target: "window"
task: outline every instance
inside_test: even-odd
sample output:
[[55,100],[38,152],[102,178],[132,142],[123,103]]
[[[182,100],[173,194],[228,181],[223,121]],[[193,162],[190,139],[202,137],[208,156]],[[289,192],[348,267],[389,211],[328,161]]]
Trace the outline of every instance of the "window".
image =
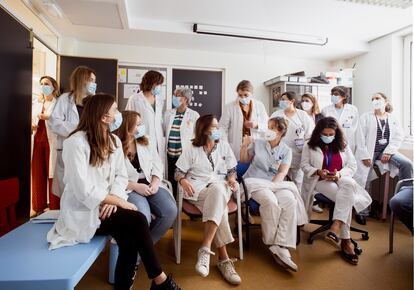
[[403,127],[407,137],[411,141],[413,140],[414,126],[412,111],[413,106],[412,85],[412,48],[413,39],[412,34],[403,37],[403,61],[404,65],[403,70],[403,105],[404,109],[403,114]]

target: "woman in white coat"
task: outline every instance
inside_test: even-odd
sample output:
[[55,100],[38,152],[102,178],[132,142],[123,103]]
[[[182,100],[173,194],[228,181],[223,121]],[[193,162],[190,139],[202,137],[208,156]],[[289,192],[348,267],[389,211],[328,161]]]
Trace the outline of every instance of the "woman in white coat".
[[224,135],[221,137],[229,143],[237,160],[240,160],[240,150],[244,136],[250,136],[257,137],[257,131],[265,131],[267,128],[268,115],[264,106],[261,102],[253,97],[253,86],[249,80],[242,80],[237,86],[236,90],[238,95],[237,99],[229,104],[227,104],[220,119],[220,129]]
[[40,78],[41,94],[32,105],[32,128],[35,133],[33,145],[32,168],[31,172],[32,176],[32,208],[36,215],[42,213],[47,206],[47,196],[49,196],[49,209],[59,209],[59,205],[60,201],[58,197],[52,194],[52,182],[54,166],[56,158],[55,146],[56,140],[56,136],[48,127],[49,118],[52,112],[59,94],[59,86],[55,79],[49,76],[44,76]]
[[155,148],[160,156],[162,161],[165,162],[165,140],[162,126],[163,122],[163,113],[164,103],[161,86],[164,81],[164,78],[162,74],[156,71],[150,70],[144,74],[140,86],[140,92],[131,96],[128,101],[125,110],[136,111],[142,116],[150,142]]
[[342,131],[336,119],[331,117],[327,117],[320,120],[317,124],[308,143],[304,147],[302,155],[301,167],[304,173],[302,193],[306,195],[304,201],[308,211],[309,219],[311,215],[311,208],[314,195],[317,191],[335,202],[335,206],[333,216],[333,223],[326,237],[337,245],[341,239],[341,253],[343,258],[348,262],[355,265],[358,263],[358,257],[352,245],[350,234],[350,229],[352,217],[352,209],[353,207],[358,211],[366,207],[371,203],[371,199],[368,193],[360,186],[356,182],[353,178],[357,168],[355,159],[350,149],[347,145]]
[[127,187],[128,197],[128,201],[136,205],[139,211],[145,215],[150,226],[151,235],[154,243],[159,241],[173,224],[177,215],[177,208],[176,203],[172,195],[162,183],[164,167],[160,158],[154,147],[150,146],[148,138],[145,131],[145,126],[143,121],[138,113],[133,111],[122,111],[123,123],[115,132],[122,142],[129,182]]
[[156,255],[145,216],[137,210],[136,206],[126,200],[125,189],[128,183],[127,172],[125,166],[123,150],[119,138],[109,132],[109,125],[113,122],[117,107],[113,95],[100,94],[87,97],[84,108],[84,112],[77,127],[64,142],[63,149],[63,158],[65,165],[65,187],[61,202],[61,209],[59,218],[47,235],[47,239],[50,244],[49,248],[54,249],[79,243],[88,243],[95,234],[111,235],[116,241],[119,247],[119,254],[115,271],[115,289],[128,289],[132,288],[138,251],[145,266],[149,278],[153,280],[151,289],[180,289],[171,278],[166,276],[162,270]]
[[164,131],[166,132],[167,144],[167,164],[168,180],[172,183],[174,196],[176,196],[177,190],[177,183],[174,177],[176,167],[175,165],[183,150],[185,150],[191,146],[191,140],[194,136],[194,130],[195,124],[199,117],[199,114],[195,111],[187,107],[192,100],[193,92],[187,88],[177,88],[174,93],[172,100],[173,109],[169,110],[165,113],[164,124]]
[[[377,93],[372,96],[372,104],[373,110],[365,113],[360,117],[360,122],[363,135],[366,141],[366,149],[371,159],[359,160],[358,165],[358,170],[355,178],[359,184],[369,190],[370,184],[369,176],[373,165],[377,160],[381,161],[380,165],[385,169],[391,170],[390,166],[398,171],[399,180],[403,179],[412,178],[413,174],[413,167],[412,162],[398,151],[404,138],[404,133],[402,128],[399,123],[398,119],[392,114],[392,108],[386,95],[382,93]],[[364,224],[365,218],[369,213],[368,208],[359,214],[364,218],[358,217]]]
[[281,141],[286,134],[288,126],[286,120],[280,117],[275,117],[268,120],[268,129],[264,135],[264,139],[258,139],[254,140],[249,136],[245,136],[241,149],[241,157],[240,161],[246,163],[251,163],[247,171],[243,176],[251,198],[260,204],[259,210],[261,218],[262,238],[263,242],[270,247],[269,249],[276,262],[286,269],[297,271],[298,267],[292,260],[289,249],[296,249],[297,231],[297,226],[302,225],[308,222],[307,215],[300,195],[295,185],[291,182],[283,181],[288,172],[292,156],[291,149]]
[[76,129],[83,109],[83,105],[82,101],[87,95],[96,93],[96,74],[93,69],[83,66],[78,66],[72,73],[69,81],[70,91],[61,95],[57,101],[49,120],[49,126],[52,132],[57,135],[56,150],[56,164],[54,169],[53,190],[53,194],[60,197],[63,193],[64,187],[63,181],[64,169],[62,158],[63,141],[68,137],[70,133]]
[[210,255],[214,254],[211,250],[211,246],[213,239],[219,253],[219,260],[217,264],[218,269],[226,281],[232,284],[241,284],[241,279],[235,270],[233,262],[229,257],[227,252],[226,245],[234,241],[231,231],[228,219],[228,211],[227,204],[231,197],[232,192],[238,191],[238,184],[236,180],[236,168],[237,162],[229,145],[226,141],[220,140],[220,132],[218,122],[214,115],[201,116],[196,122],[195,137],[192,142],[192,146],[183,152],[176,163],[176,179],[183,189],[185,198],[202,212],[202,220],[204,224],[204,233],[202,245],[198,252],[197,262],[195,268],[198,274],[205,278],[209,273],[210,259]]
[[332,104],[322,109],[322,115],[325,117],[333,117],[337,120],[341,127],[345,136],[346,141],[353,154],[360,160],[365,159],[370,159],[365,149],[365,140],[363,136],[359,120],[359,114],[358,109],[354,106],[347,103],[347,99],[349,94],[349,89],[343,86],[337,86],[331,89],[331,100]]
[[296,101],[296,96],[295,92],[289,92],[291,91],[282,93],[279,102],[279,110],[273,113],[270,118],[281,117],[288,121],[288,129],[285,137],[283,141],[292,151],[292,161],[288,173],[289,178],[295,183],[300,193],[302,187],[303,173],[300,167],[301,156],[303,147],[305,143],[310,137],[314,127],[314,123],[307,113],[303,110],[297,109],[295,105]]

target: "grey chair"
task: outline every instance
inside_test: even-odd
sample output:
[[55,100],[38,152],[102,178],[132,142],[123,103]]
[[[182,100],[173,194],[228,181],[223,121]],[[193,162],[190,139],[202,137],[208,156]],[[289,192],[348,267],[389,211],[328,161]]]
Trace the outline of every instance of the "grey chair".
[[[394,226],[395,216],[391,209],[390,221],[389,232],[389,253],[393,253],[393,249],[394,231]],[[398,181],[398,182],[395,188],[394,195],[398,193],[402,186],[413,186],[413,183],[414,179],[412,178],[410,179],[405,179]]]

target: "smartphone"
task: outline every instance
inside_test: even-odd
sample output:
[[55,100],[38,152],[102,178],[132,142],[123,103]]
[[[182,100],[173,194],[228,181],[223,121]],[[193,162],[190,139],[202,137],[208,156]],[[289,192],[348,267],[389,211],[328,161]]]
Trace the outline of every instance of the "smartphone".
[[335,173],[331,172],[326,173],[327,176],[335,176]]

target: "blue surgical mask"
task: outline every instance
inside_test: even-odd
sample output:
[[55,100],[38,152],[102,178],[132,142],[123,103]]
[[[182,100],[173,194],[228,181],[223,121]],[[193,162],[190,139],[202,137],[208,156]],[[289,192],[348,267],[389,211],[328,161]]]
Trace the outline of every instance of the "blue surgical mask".
[[88,93],[92,95],[95,94],[97,86],[97,84],[93,82],[88,82],[86,85],[87,94]]
[[136,139],[140,138],[146,134],[146,129],[145,125],[141,125],[137,127],[138,131],[134,134],[134,136]]
[[341,101],[340,97],[335,95],[331,95],[331,102],[336,105],[337,104]]
[[161,88],[160,86],[156,86],[156,87],[151,90],[153,91],[151,91],[154,96],[157,96],[161,94]]
[[335,138],[335,136],[328,136],[321,134],[320,139],[321,137],[321,139],[325,144],[329,144],[332,143]]
[[118,129],[121,125],[123,120],[122,115],[119,111],[118,113],[116,113],[114,117],[114,121],[110,124],[109,125],[110,132],[112,132]]
[[42,93],[44,96],[48,96],[52,94],[54,89],[52,86],[46,85],[42,85],[41,88]]
[[172,100],[172,104],[174,108],[176,108],[180,106],[181,104],[180,98],[174,95],[173,94]]
[[217,129],[214,129],[209,136],[210,139],[215,141],[220,139],[221,135],[221,131]]
[[239,102],[243,105],[248,105],[250,103],[251,99],[251,97],[240,98],[239,96]]
[[289,101],[285,100],[280,100],[279,103],[279,108],[283,110],[289,107],[290,105]]

